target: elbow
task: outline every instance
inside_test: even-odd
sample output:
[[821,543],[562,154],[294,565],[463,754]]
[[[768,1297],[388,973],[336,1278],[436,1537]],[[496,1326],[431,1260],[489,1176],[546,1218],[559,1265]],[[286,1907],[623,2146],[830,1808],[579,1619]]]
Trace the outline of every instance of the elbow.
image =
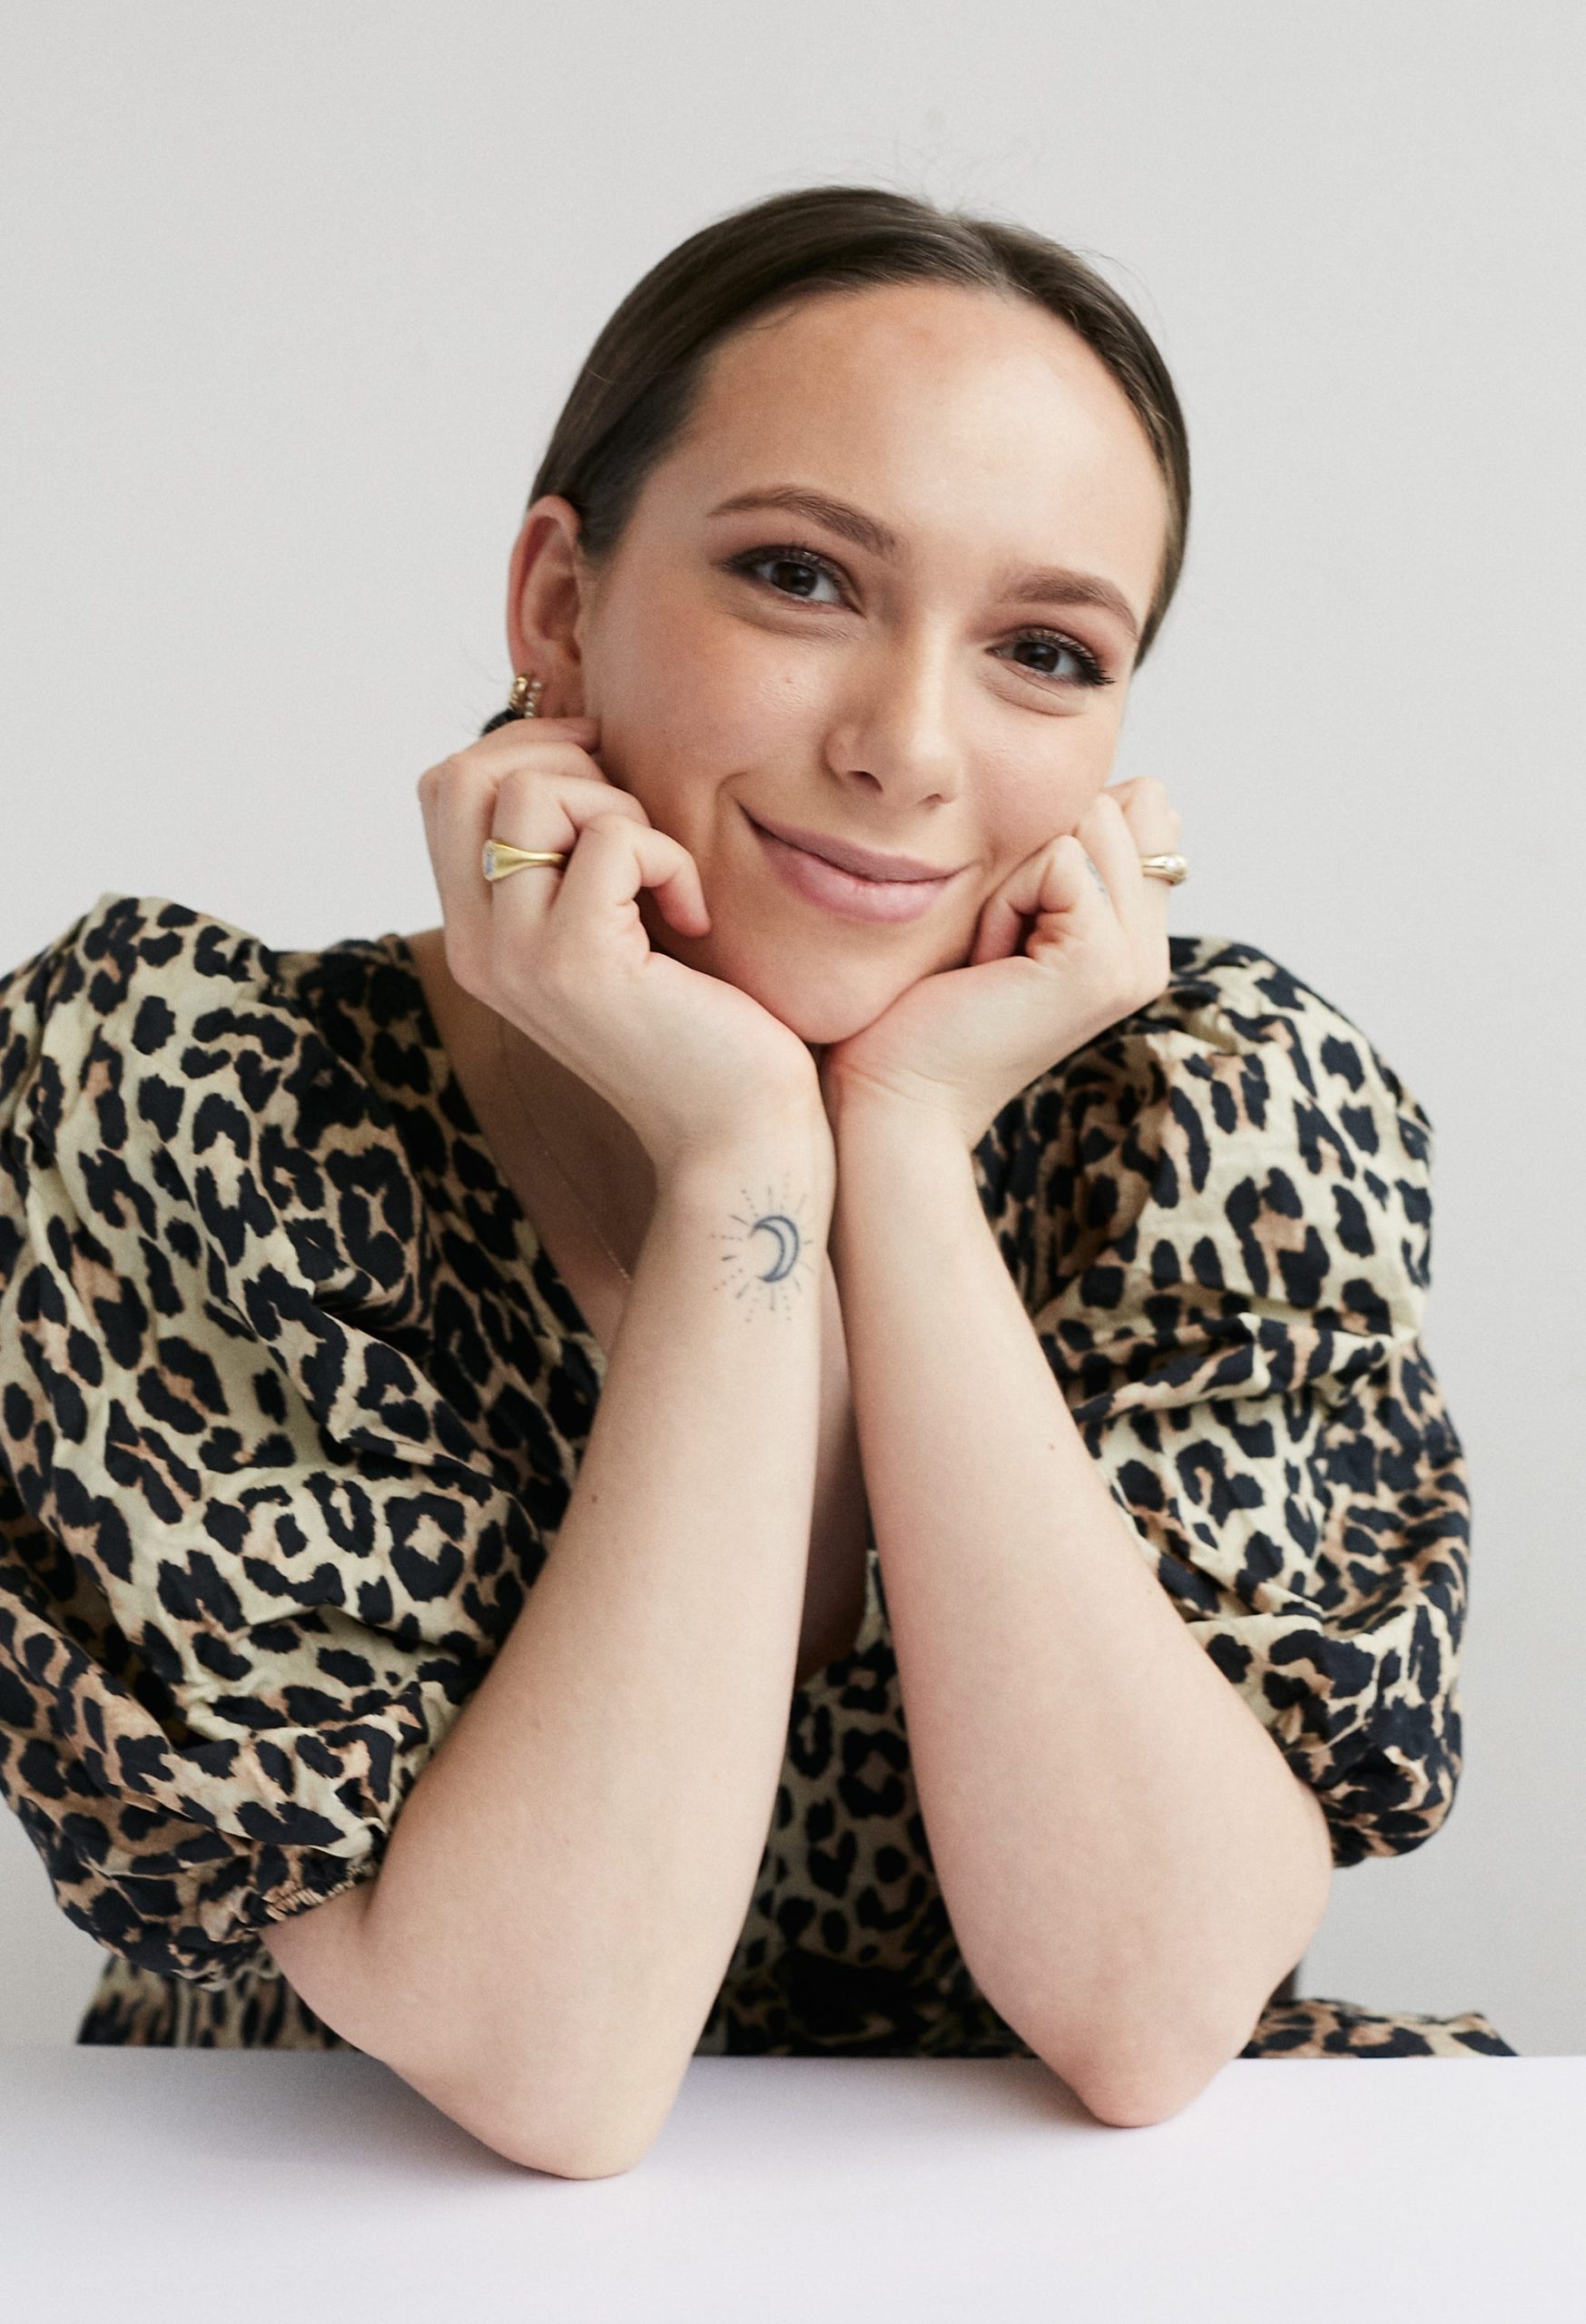
[[[566,2179],[600,2179],[622,2175],[635,2168],[648,2154],[670,2114],[683,2077],[679,2075],[662,2099],[652,2101],[644,2110],[610,2108],[595,2119],[564,2102],[550,2102],[544,2092],[516,2103],[507,2112],[485,2116],[490,2126],[486,2141],[507,2160],[524,2168]],[[611,2090],[617,2077],[597,2073],[577,2077],[584,2087]]]
[[626,2115],[613,2106],[597,2115],[575,2093],[610,2087],[599,2073],[565,2073],[555,2085],[542,2079],[532,2091],[507,2087],[498,2067],[488,2073],[463,2067],[454,2054],[440,2064],[429,2058],[422,2063],[389,2046],[375,2053],[414,2091],[497,2156],[521,2168],[565,2179],[598,2179],[619,2175],[637,2165],[655,2142],[671,2105],[654,2110],[643,2120]]
[[660,2131],[662,2117],[642,2125],[609,2121],[579,2121],[545,2106],[519,2106],[505,2111],[497,2101],[482,2101],[476,2088],[461,2093],[405,2073],[404,2078],[483,2144],[519,2168],[569,2180],[592,2180],[618,2176],[633,2169],[647,2154]]
[[1070,2026],[1062,2039],[1041,2043],[1028,2036],[1030,2046],[1099,2122],[1117,2127],[1141,2127],[1165,2121],[1183,2111],[1241,2051],[1248,2038],[1248,2026],[1231,2037],[1224,2033],[1188,2045],[1182,2022],[1172,2032],[1159,2027],[1149,2036],[1138,2018],[1121,2034],[1115,2029],[1108,2038],[1098,2040],[1093,2028],[1079,2044]]
[[569,2180],[596,2180],[621,2175],[633,2169],[649,2150],[653,2138],[640,2142],[598,2135],[578,2141],[544,2141],[533,2135],[521,2139],[515,2129],[486,2142],[507,2160],[522,2168]]
[[1060,2074],[1095,2119],[1112,2127],[1143,2127],[1170,2119],[1191,2102],[1211,2081],[1226,2059],[1213,2065],[1181,2071],[1175,2079],[1165,2074],[1159,2067],[1150,2073],[1115,2071],[1088,2073],[1084,2078]]
[[1029,2044],[1099,2121],[1125,2128],[1161,2122],[1181,2112],[1250,2043],[1272,1994],[1264,1976],[1259,1999],[1201,1996],[1194,2005],[1181,1994],[1168,2018],[1161,2011],[1135,2013],[1122,2028],[1113,2025],[1102,2036],[1091,2026],[1079,2042],[1072,2025],[1044,2045],[1027,2034]]

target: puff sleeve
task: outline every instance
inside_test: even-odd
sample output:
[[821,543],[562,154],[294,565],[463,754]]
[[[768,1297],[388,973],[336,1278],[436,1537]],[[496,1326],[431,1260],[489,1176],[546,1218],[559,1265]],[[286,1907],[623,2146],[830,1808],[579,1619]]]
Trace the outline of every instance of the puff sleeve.
[[1085,1439],[1177,1610],[1324,1807],[1336,1866],[1410,1851],[1434,1832],[1451,1807],[1462,1759],[1457,1667],[1468,1587],[1469,1502],[1464,1458],[1421,1336],[1430,1277],[1432,1130],[1426,1114],[1355,1024],[1253,945],[1176,936],[1166,994],[1078,1053],[1059,1079],[1035,1087],[1033,1167],[1042,1177],[1034,1326]]
[[261,1928],[375,1875],[402,1800],[488,1665],[544,1554],[521,1501],[416,1361],[430,1256],[413,1175],[384,1101],[277,984],[268,948],[224,924],[163,900],[111,896],[0,983],[0,1787],[33,1839],[66,1917],[128,1962],[213,1988],[262,1965]]

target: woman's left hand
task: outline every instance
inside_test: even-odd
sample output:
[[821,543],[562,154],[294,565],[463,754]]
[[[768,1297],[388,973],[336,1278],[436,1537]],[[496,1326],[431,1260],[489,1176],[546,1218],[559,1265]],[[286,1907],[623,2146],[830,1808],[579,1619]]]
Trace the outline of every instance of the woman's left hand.
[[[836,1125],[839,1106],[876,1098],[929,1108],[950,1118],[970,1148],[980,1142],[1002,1108],[1032,1080],[1108,1027],[1160,995],[1168,981],[1167,882],[1141,872],[1140,858],[1177,848],[1181,820],[1160,781],[1139,776],[1100,792],[1072,832],[1052,838],[1014,869],[982,907],[969,965],[922,978],[861,1032],[826,1048],[819,1069],[828,1113]],[[1098,886],[1087,857],[1107,885]]]

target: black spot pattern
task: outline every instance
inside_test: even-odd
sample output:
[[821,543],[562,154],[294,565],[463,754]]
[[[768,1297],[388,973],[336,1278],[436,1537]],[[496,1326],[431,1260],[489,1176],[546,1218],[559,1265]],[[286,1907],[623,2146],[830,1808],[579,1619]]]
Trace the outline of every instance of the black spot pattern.
[[[554,1546],[600,1393],[604,1357],[498,1173],[447,1061],[405,943],[395,934],[292,954],[169,900],[111,894],[0,983],[0,1785],[40,1854],[63,1911],[111,1955],[82,2041],[342,2047],[277,1972],[260,1931],[374,1876],[407,1792],[484,1675]],[[985,1213],[1066,1396],[1148,1561],[1195,1636],[1324,1804],[1339,1865],[1417,1846],[1448,1814],[1460,1764],[1455,1671],[1467,1583],[1468,1512],[1463,1460],[1418,1334],[1430,1264],[1429,1124],[1390,1069],[1336,1009],[1252,946],[1175,937],[1167,991],[1033,1084],[1000,1116],[975,1157]],[[912,1777],[874,1539],[858,1645],[793,1695],[785,1762],[752,1904],[700,2051],[1029,2055],[968,1977],[935,1877]],[[1344,2002],[1272,2004],[1246,2055],[1506,2051],[1484,2019],[1389,2019]]]

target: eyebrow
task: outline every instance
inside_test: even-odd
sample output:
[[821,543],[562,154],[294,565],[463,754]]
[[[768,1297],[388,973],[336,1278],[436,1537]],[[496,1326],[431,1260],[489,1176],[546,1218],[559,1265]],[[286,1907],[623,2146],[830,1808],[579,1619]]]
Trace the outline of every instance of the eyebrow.
[[[713,517],[753,507],[780,507],[808,517],[882,559],[895,560],[902,550],[900,537],[881,521],[848,503],[807,487],[789,485],[752,488],[727,498],[707,513]],[[1103,577],[1062,566],[1014,569],[1004,575],[998,594],[1020,602],[1039,601],[1093,606],[1111,613],[1122,623],[1131,639],[1138,643],[1140,628],[1131,606],[1116,586]]]

